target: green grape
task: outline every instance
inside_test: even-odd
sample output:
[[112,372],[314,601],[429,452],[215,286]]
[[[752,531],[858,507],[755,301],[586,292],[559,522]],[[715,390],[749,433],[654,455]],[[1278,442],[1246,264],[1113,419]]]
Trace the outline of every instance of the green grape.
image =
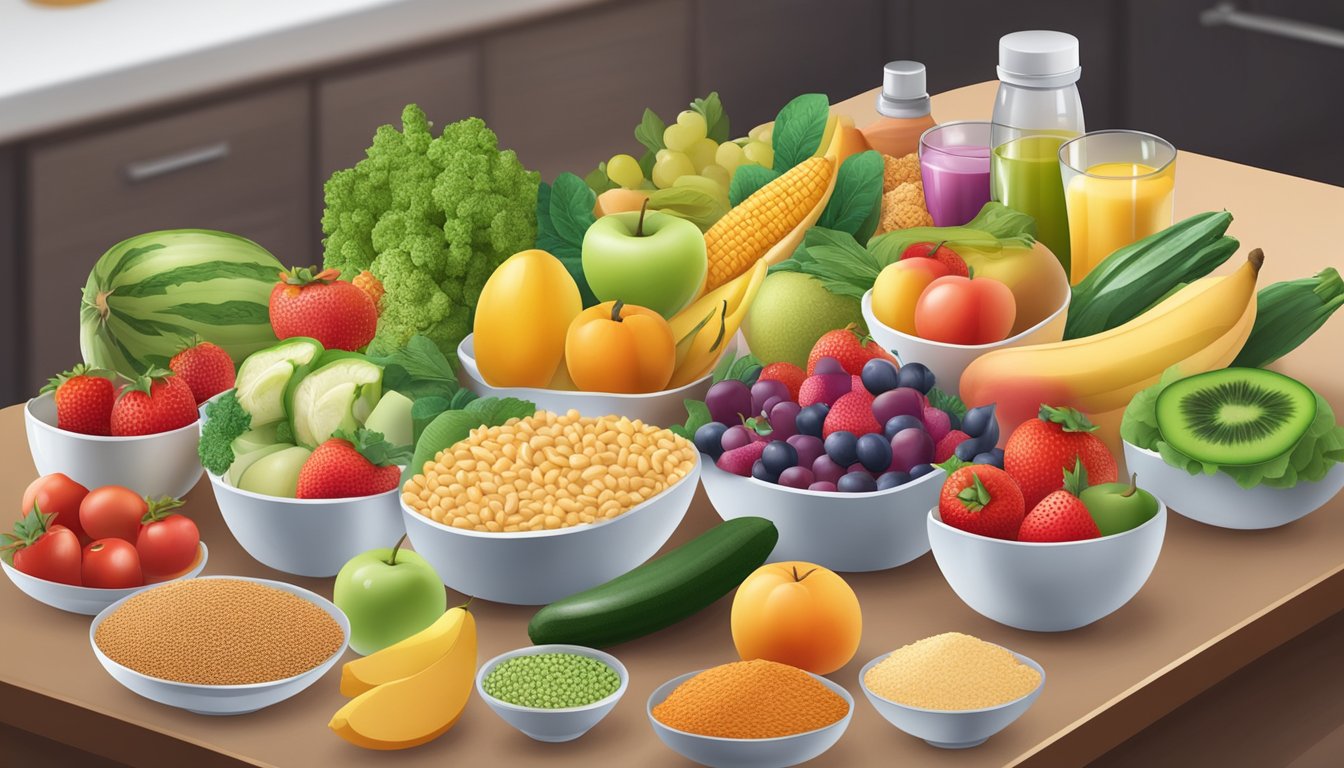
[[700,175],[718,184],[725,193],[729,187],[731,179],[731,175],[726,169],[719,165],[712,164],[700,169]]
[[675,152],[688,152],[695,142],[705,138],[707,134],[707,125],[702,115],[692,110],[686,110],[679,114],[676,122],[665,129],[663,137],[664,143],[667,148]]
[[715,161],[716,165],[724,169],[731,175],[745,160],[742,147],[733,142],[727,142],[718,146],[715,155]]
[[657,153],[651,179],[658,188],[666,188],[671,187],[677,178],[684,175],[694,174],[695,170],[688,156],[683,153],[670,150],[662,150]]
[[698,169],[714,164],[715,161],[718,144],[711,139],[705,138],[696,141],[689,149],[687,153],[694,167]]
[[748,132],[748,138],[754,141],[761,142],[769,145],[772,139],[773,121],[756,126]]
[[772,166],[773,162],[773,149],[769,144],[759,141],[750,141],[743,150],[746,160],[761,166],[768,168]]
[[627,189],[638,189],[644,182],[643,174],[638,162],[634,157],[628,154],[617,154],[608,161],[606,167],[607,176],[613,182]]

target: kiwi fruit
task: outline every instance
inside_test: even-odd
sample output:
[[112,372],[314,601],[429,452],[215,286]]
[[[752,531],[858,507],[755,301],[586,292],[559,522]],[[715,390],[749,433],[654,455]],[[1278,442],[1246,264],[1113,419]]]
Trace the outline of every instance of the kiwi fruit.
[[1290,452],[1305,435],[1316,416],[1316,398],[1314,392],[1304,384],[1281,374],[1259,368],[1227,368],[1188,377],[1165,387],[1156,400],[1156,418],[1162,439],[1181,453],[1207,464],[1244,466],[1263,463]]

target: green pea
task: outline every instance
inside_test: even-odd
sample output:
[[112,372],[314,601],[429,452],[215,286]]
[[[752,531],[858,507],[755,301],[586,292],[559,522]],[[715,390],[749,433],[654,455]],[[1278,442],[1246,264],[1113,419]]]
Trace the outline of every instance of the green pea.
[[550,709],[586,706],[612,695],[620,687],[620,678],[613,668],[601,661],[577,654],[549,652],[515,657],[499,664],[488,673],[483,683],[484,692],[497,699],[520,706],[543,709]]

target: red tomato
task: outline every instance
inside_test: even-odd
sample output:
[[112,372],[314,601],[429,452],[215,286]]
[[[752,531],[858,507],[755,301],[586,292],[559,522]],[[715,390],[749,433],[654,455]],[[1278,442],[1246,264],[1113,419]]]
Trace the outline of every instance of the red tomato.
[[1007,338],[1015,319],[1016,309],[1014,296],[1008,287],[998,280],[950,275],[933,280],[920,296],[915,309],[915,324],[917,335],[925,339],[951,344],[974,345],[993,343]]
[[38,512],[26,515],[14,524],[14,533],[6,535],[8,543],[6,548],[13,549],[12,564],[16,570],[43,580],[75,585],[81,585],[80,552],[79,540],[73,532],[64,526],[52,524],[53,515]]
[[139,556],[134,545],[122,539],[116,538],[97,539],[83,550],[82,574],[83,585],[87,587],[118,589],[142,586],[145,582],[141,570]]
[[188,569],[196,559],[200,540],[198,528],[190,518],[180,514],[171,514],[158,519],[149,521],[141,528],[136,544],[142,570],[146,580],[159,580],[174,576]]
[[149,511],[147,500],[131,489],[120,486],[104,486],[89,492],[79,506],[79,517],[86,534],[93,539],[119,538],[133,544],[137,541],[142,519]]
[[43,513],[56,516],[51,524],[64,526],[74,533],[82,542],[88,540],[79,518],[79,508],[83,499],[88,493],[88,489],[61,473],[54,473],[40,477],[29,484],[24,493],[22,501],[22,514],[28,515],[36,505]]

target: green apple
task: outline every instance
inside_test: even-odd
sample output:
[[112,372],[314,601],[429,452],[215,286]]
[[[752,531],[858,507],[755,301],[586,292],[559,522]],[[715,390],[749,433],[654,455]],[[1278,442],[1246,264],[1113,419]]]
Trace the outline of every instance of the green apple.
[[584,236],[581,252],[583,273],[594,295],[601,301],[620,300],[627,304],[646,307],[668,319],[689,304],[699,293],[706,277],[707,265],[704,237],[699,228],[687,220],[663,213],[642,210],[605,215],[590,226]]
[[1102,536],[1108,536],[1130,530],[1148,521],[1157,514],[1159,507],[1157,500],[1149,493],[1137,487],[1137,476],[1132,474],[1130,483],[1117,482],[1100,484],[1088,487],[1081,492],[1080,498],[1093,518]]
[[312,452],[308,449],[300,446],[289,446],[281,450],[259,457],[242,471],[237,482],[237,488],[246,491],[271,496],[292,498],[296,496],[299,473]]
[[446,611],[446,596],[444,586],[434,569],[416,552],[403,549],[404,537],[394,547],[374,549],[355,556],[344,565],[335,578],[333,601],[347,616],[351,625],[350,647],[358,654],[369,655],[428,627]]
[[396,446],[414,444],[412,411],[413,403],[411,399],[394,390],[387,390],[372,409],[364,425],[368,429],[383,434],[385,441]]

